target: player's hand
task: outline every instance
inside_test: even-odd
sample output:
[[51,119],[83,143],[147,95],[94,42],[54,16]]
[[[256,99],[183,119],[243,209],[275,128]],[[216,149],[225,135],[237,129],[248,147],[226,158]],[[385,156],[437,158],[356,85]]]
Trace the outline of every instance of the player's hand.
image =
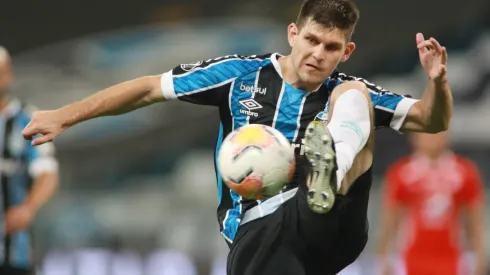
[[428,75],[429,79],[439,83],[447,81],[446,73],[447,71],[447,52],[445,47],[442,47],[436,39],[432,38],[425,40],[423,34],[417,33],[416,37],[416,41],[420,59],[422,67],[424,68]]
[[35,211],[27,205],[22,205],[10,208],[5,215],[5,230],[6,234],[12,234],[25,229],[29,227],[35,215]]
[[23,129],[22,134],[26,140],[32,140],[32,146],[40,145],[47,142],[53,141],[55,137],[62,133],[66,128],[64,125],[63,116],[56,110],[54,111],[37,111],[33,113],[31,120],[27,126]]

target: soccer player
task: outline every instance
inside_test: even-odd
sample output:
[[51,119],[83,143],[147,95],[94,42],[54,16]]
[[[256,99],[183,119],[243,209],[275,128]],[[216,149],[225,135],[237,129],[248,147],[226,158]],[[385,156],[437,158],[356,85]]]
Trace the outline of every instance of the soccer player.
[[31,111],[17,99],[8,97],[7,91],[13,80],[10,55],[5,48],[0,46],[0,131],[1,135],[0,150],[1,155],[0,162],[1,202],[0,206],[2,210],[0,234],[1,241],[0,256],[0,274],[19,275],[34,273],[33,259],[31,253],[32,241],[28,228],[41,206],[52,196],[58,185],[58,164],[53,155],[53,144],[45,144],[36,148],[23,138],[21,131],[29,123]]
[[37,112],[22,134],[35,145],[49,142],[68,128],[80,122],[102,116],[122,114],[160,101],[177,100],[218,107],[221,122],[216,150],[218,154],[223,138],[232,131],[246,124],[257,123],[271,126],[283,133],[296,147],[297,166],[293,179],[282,193],[263,201],[246,200],[227,188],[218,174],[218,218],[222,233],[231,249],[228,259],[228,274],[336,274],[357,258],[367,242],[367,208],[372,175],[373,131],[374,127],[390,127],[396,130],[436,132],[447,128],[451,113],[451,97],[446,78],[446,50],[434,39],[425,40],[421,33],[416,36],[422,64],[428,75],[429,83],[421,101],[395,94],[359,78],[348,76],[336,70],[338,63],[347,61],[355,49],[351,37],[359,16],[358,8],[349,0],[305,0],[296,21],[287,27],[287,38],[292,50],[289,55],[273,54],[245,56],[233,55],[180,65],[161,75],[143,77],[115,85],[89,97],[56,110]]
[[[412,134],[414,153],[396,162],[387,169],[384,195],[385,199],[382,212],[382,219],[379,242],[379,254],[385,274],[392,274],[389,261],[390,245],[397,234],[400,238],[401,244],[400,250],[406,275],[442,274],[446,275],[469,274],[481,275],[486,274],[485,269],[486,261],[485,257],[483,187],[477,167],[470,161],[450,151],[449,144],[449,135],[446,131],[435,135],[423,134]],[[475,273],[469,271],[468,263],[462,264],[463,249],[461,229],[465,228],[475,255]],[[461,214],[466,214],[466,219],[461,219]]]

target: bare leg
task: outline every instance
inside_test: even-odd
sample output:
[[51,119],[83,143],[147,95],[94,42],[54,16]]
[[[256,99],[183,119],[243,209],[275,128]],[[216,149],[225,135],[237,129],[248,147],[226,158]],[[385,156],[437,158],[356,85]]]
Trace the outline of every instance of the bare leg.
[[373,158],[374,140],[373,136],[374,124],[374,113],[368,89],[363,82],[352,81],[344,83],[336,87],[331,96],[328,125],[315,121],[309,124],[305,136],[305,152],[310,164],[310,172],[308,180],[309,189],[307,198],[309,207],[316,213],[326,213],[331,209],[334,203],[336,193],[345,194],[356,179],[370,168]]
[[[374,141],[374,111],[368,89],[364,83],[356,81],[344,83],[336,87],[333,92],[330,99],[330,110],[328,116],[328,121],[330,122],[335,109],[337,99],[344,93],[349,90],[354,89],[361,91],[368,103],[369,118],[370,124],[370,130],[365,144],[355,157],[350,168],[343,178],[338,180],[341,184],[338,193],[345,195],[356,179],[368,170],[371,166],[373,161]],[[337,162],[340,156],[337,153]],[[333,141],[337,143],[335,136]],[[356,108],[356,105],[351,107]],[[338,138],[342,140],[342,137]]]

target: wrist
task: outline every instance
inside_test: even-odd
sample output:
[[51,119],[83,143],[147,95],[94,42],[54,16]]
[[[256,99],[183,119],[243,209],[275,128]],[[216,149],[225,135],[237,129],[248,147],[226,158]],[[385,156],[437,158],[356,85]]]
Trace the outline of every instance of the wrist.
[[446,77],[440,78],[433,78],[429,77],[429,81],[431,81],[437,88],[441,87],[445,87],[448,83],[448,81]]
[[72,126],[77,123],[76,118],[76,117],[71,110],[73,108],[72,104],[69,105],[56,110],[55,112],[59,113],[58,114],[57,116],[60,118],[61,122],[61,127],[64,129],[66,129]]
[[27,200],[22,204],[23,209],[24,208],[34,215],[35,214],[36,214],[38,209],[37,205],[32,202],[31,202]]

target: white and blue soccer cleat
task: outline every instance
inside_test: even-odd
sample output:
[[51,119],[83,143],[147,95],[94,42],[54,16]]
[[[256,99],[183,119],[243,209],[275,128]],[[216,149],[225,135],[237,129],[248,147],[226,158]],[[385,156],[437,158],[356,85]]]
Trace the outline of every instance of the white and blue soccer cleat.
[[310,165],[307,185],[309,190],[307,194],[307,202],[311,210],[320,214],[327,213],[334,205],[337,186],[337,180],[336,173],[337,169],[335,148],[333,139],[325,123],[318,121],[313,121],[307,126],[304,143],[305,147],[305,153]]

